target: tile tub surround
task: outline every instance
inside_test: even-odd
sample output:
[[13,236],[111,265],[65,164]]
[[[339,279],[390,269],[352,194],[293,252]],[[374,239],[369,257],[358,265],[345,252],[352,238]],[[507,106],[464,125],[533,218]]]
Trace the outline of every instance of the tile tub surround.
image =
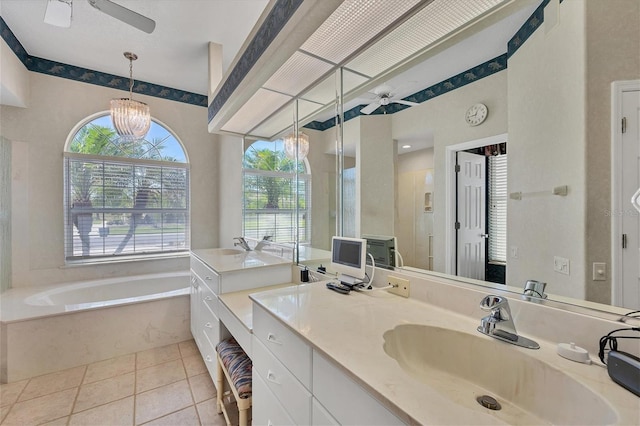
[[[309,343],[317,350],[337,364],[341,370],[370,392],[375,398],[408,424],[530,424],[542,421],[534,414],[524,419],[521,411],[503,406],[503,410],[489,413],[472,398],[465,386],[452,386],[452,378],[436,380],[428,386],[403,370],[383,349],[384,333],[401,324],[422,324],[455,330],[495,344],[497,349],[520,352],[546,364],[582,384],[601,397],[616,413],[617,424],[637,424],[640,419],[639,403],[637,397],[611,381],[605,369],[598,365],[577,364],[556,355],[556,341],[546,340],[519,330],[523,335],[537,340],[542,347],[536,351],[509,345],[476,332],[480,317],[485,314],[476,307],[480,300],[476,290],[423,282],[414,277],[411,283],[412,294],[419,294],[422,290],[435,301],[446,300],[443,294],[435,296],[441,290],[448,290],[450,297],[460,304],[460,309],[451,310],[422,302],[415,298],[405,299],[382,291],[373,293],[352,293],[347,296],[328,291],[322,282],[301,285],[283,289],[254,293],[250,297]],[[584,401],[571,400],[572,396],[561,389],[525,389],[520,392],[535,398],[536,392],[557,393],[552,399],[558,406],[548,408],[553,413],[578,413],[585,410]],[[581,327],[580,333],[586,334],[595,332]],[[446,390],[456,393],[456,398],[446,396]],[[526,312],[528,308],[521,308],[520,315]],[[554,326],[563,330],[563,323]],[[536,306],[548,312],[549,308]],[[565,329],[568,336],[572,329]]]
[[215,401],[216,391],[192,339],[179,343],[120,356],[99,362],[72,368],[25,380],[0,385],[0,421],[2,425],[46,424],[67,425],[125,424],[172,425],[225,425],[224,418],[216,413]]
[[10,322],[2,322],[0,331],[1,361],[0,378],[2,383],[19,381],[24,379],[95,362],[126,354],[168,345],[191,339],[189,326],[190,316],[189,295],[182,295],[163,299],[132,304]]

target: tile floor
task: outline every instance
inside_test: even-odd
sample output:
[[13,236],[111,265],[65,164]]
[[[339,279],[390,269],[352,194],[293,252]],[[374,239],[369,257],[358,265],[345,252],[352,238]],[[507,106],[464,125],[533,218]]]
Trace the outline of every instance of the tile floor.
[[[81,425],[85,426],[144,425],[190,426],[194,425],[225,425],[224,417],[216,413],[216,391],[194,341],[189,341],[126,355],[95,363],[16,382],[0,385],[0,425]],[[230,407],[230,414],[238,411]]]

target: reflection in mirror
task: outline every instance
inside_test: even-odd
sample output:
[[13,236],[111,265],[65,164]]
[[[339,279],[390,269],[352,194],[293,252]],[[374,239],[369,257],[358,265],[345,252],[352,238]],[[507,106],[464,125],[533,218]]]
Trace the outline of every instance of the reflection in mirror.
[[[388,75],[377,86],[408,87],[407,91],[395,93],[391,98],[420,103],[416,106],[382,102],[370,115],[360,111],[380,98],[374,87],[366,86],[356,95],[346,96],[344,129],[345,189],[353,180],[353,204],[344,206],[345,235],[395,235],[406,266],[448,274],[462,280],[462,270],[479,269],[484,275],[473,275],[474,279],[503,281],[519,294],[528,280],[544,281],[549,299],[620,313],[611,305],[640,310],[640,291],[638,287],[638,215],[627,203],[639,185],[637,163],[629,166],[633,190],[615,186],[623,180],[617,177],[626,156],[637,159],[637,154],[610,153],[617,133],[624,105],[623,98],[636,103],[640,97],[640,4],[636,0],[602,1],[561,1],[553,19],[545,19],[547,1],[525,2],[527,6],[490,23],[459,34],[454,43],[425,56],[415,69],[401,69],[406,74]],[[469,200],[476,191],[490,196],[469,219],[484,227],[470,228],[481,241],[473,243],[459,242],[456,221],[463,227],[465,217],[457,215],[461,201],[456,195],[456,157],[474,149],[477,160],[459,159],[461,172],[466,167],[472,172],[484,163],[484,187],[467,184]],[[507,143],[506,188],[492,187],[485,176],[501,171],[492,148]],[[612,97],[612,82],[629,80],[614,87],[623,87]],[[502,203],[507,209],[492,211],[484,207]],[[490,265],[503,267],[502,277],[496,277]],[[422,149],[401,148],[422,142]],[[626,249],[618,244],[626,233]],[[346,166],[347,160],[355,165],[352,171]],[[463,261],[476,262],[471,269]]]

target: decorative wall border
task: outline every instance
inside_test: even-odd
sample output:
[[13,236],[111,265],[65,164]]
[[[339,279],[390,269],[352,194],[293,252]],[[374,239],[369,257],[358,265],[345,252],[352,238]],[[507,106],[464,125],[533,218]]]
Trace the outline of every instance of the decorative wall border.
[[238,62],[234,67],[218,93],[208,107],[208,123],[216,115],[261,56],[292,16],[304,0],[277,0],[274,6],[243,53]]
[[[429,87],[406,97],[403,100],[422,103],[494,74],[507,69],[507,53],[499,56]],[[381,106],[369,115],[392,114],[403,110],[410,107],[402,104],[392,103],[385,106]],[[306,128],[323,131],[333,127],[336,123],[336,118],[334,117],[323,122],[313,121],[304,126]],[[360,111],[366,105],[359,105],[343,113],[345,122],[362,115]]]
[[[543,1],[516,33],[509,41],[507,44],[507,56],[511,57],[526,41],[537,29],[544,21],[544,8],[549,4],[550,0],[543,0]],[[559,1],[562,3],[562,0]]]
[[[129,90],[129,78],[101,72],[54,61],[29,55],[0,15],[0,35],[7,44],[29,71],[35,72],[101,86],[127,91]],[[142,81],[134,81],[133,92],[159,98],[203,107],[207,107],[207,96]]]

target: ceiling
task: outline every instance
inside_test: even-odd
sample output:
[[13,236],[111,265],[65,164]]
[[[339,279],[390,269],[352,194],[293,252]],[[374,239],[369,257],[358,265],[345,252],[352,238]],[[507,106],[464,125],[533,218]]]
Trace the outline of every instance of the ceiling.
[[150,34],[140,31],[91,7],[86,0],[73,0],[73,16],[70,28],[60,28],[43,23],[47,0],[0,0],[0,14],[19,41],[30,55],[63,63],[121,76],[128,76],[129,66],[122,52],[129,51],[136,53],[139,58],[134,64],[134,79],[204,95],[208,94],[208,41],[223,45],[223,71],[227,70],[267,4],[269,0],[114,0],[118,4],[135,11],[156,21],[156,29]]

